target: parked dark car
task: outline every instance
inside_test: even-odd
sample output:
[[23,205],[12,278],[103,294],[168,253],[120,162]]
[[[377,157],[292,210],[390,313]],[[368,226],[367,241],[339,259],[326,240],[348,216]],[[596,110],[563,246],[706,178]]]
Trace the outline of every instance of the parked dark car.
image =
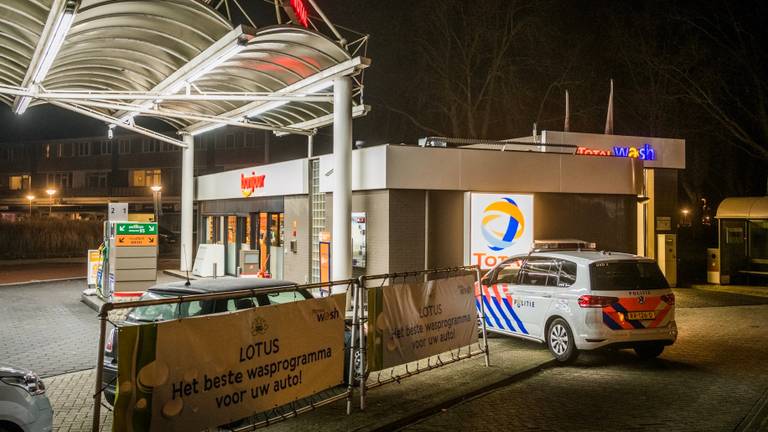
[[[244,278],[223,278],[221,279],[193,280],[188,287],[184,281],[161,284],[148,289],[140,300],[147,300],[176,297],[188,295],[232,292],[244,290],[255,290],[257,296],[244,298],[207,300],[146,306],[138,307],[130,310],[121,325],[132,325],[234,311],[309,299],[313,298],[312,294],[305,289],[276,293],[259,294],[259,290],[264,290],[277,287],[296,286],[295,282],[266,279]],[[109,333],[105,344],[104,361],[102,380],[105,398],[110,404],[114,404],[117,378],[117,365],[118,333],[114,327]],[[350,333],[348,324],[345,328],[345,382],[347,378]]]

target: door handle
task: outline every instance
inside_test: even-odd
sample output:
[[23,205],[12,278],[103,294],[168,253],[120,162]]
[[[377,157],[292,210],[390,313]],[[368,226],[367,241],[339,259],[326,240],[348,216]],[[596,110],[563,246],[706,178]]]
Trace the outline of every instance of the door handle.
[[553,296],[549,294],[544,294],[542,295],[541,296],[541,297],[546,298],[550,298]]

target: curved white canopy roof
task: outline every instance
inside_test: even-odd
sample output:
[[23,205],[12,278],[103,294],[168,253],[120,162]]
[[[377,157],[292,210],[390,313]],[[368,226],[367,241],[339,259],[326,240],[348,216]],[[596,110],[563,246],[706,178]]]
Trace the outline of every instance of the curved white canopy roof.
[[[286,133],[305,133],[330,122],[332,111],[330,88],[334,77],[355,74],[369,64],[368,59],[351,56],[348,45],[332,40],[315,30],[292,24],[285,24],[258,29],[242,26],[233,27],[218,11],[196,0],[3,0],[0,4],[0,100],[22,114],[27,106],[48,103],[87,114],[124,127],[135,128],[132,117],[137,114],[160,118],[178,129],[199,133],[228,123]],[[354,114],[363,116],[368,109],[357,99]],[[361,83],[356,79],[354,96],[360,96]]]
[[737,197],[727,198],[722,201],[718,207],[717,211],[716,218],[721,219],[768,219],[768,196],[762,197]]

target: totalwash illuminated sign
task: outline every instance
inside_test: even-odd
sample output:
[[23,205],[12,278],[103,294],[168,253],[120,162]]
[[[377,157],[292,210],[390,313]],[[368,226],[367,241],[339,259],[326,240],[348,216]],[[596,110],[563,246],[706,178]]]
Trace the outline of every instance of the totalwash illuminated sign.
[[248,197],[252,195],[257,189],[263,189],[265,185],[265,175],[257,175],[253,171],[250,176],[245,176],[247,175],[241,173],[240,178],[240,186],[243,197]]
[[610,150],[598,149],[593,149],[586,147],[577,147],[576,154],[581,155],[606,156],[611,156],[629,158],[633,158],[643,160],[656,160],[656,153],[652,145],[646,143],[641,147],[636,147],[614,146]]

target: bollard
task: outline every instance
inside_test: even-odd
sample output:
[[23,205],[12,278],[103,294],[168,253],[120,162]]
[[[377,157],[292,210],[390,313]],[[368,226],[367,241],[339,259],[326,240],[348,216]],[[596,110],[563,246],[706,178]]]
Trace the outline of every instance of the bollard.
[[213,271],[213,279],[216,279],[217,277],[217,263],[213,262],[215,263],[212,263]]

